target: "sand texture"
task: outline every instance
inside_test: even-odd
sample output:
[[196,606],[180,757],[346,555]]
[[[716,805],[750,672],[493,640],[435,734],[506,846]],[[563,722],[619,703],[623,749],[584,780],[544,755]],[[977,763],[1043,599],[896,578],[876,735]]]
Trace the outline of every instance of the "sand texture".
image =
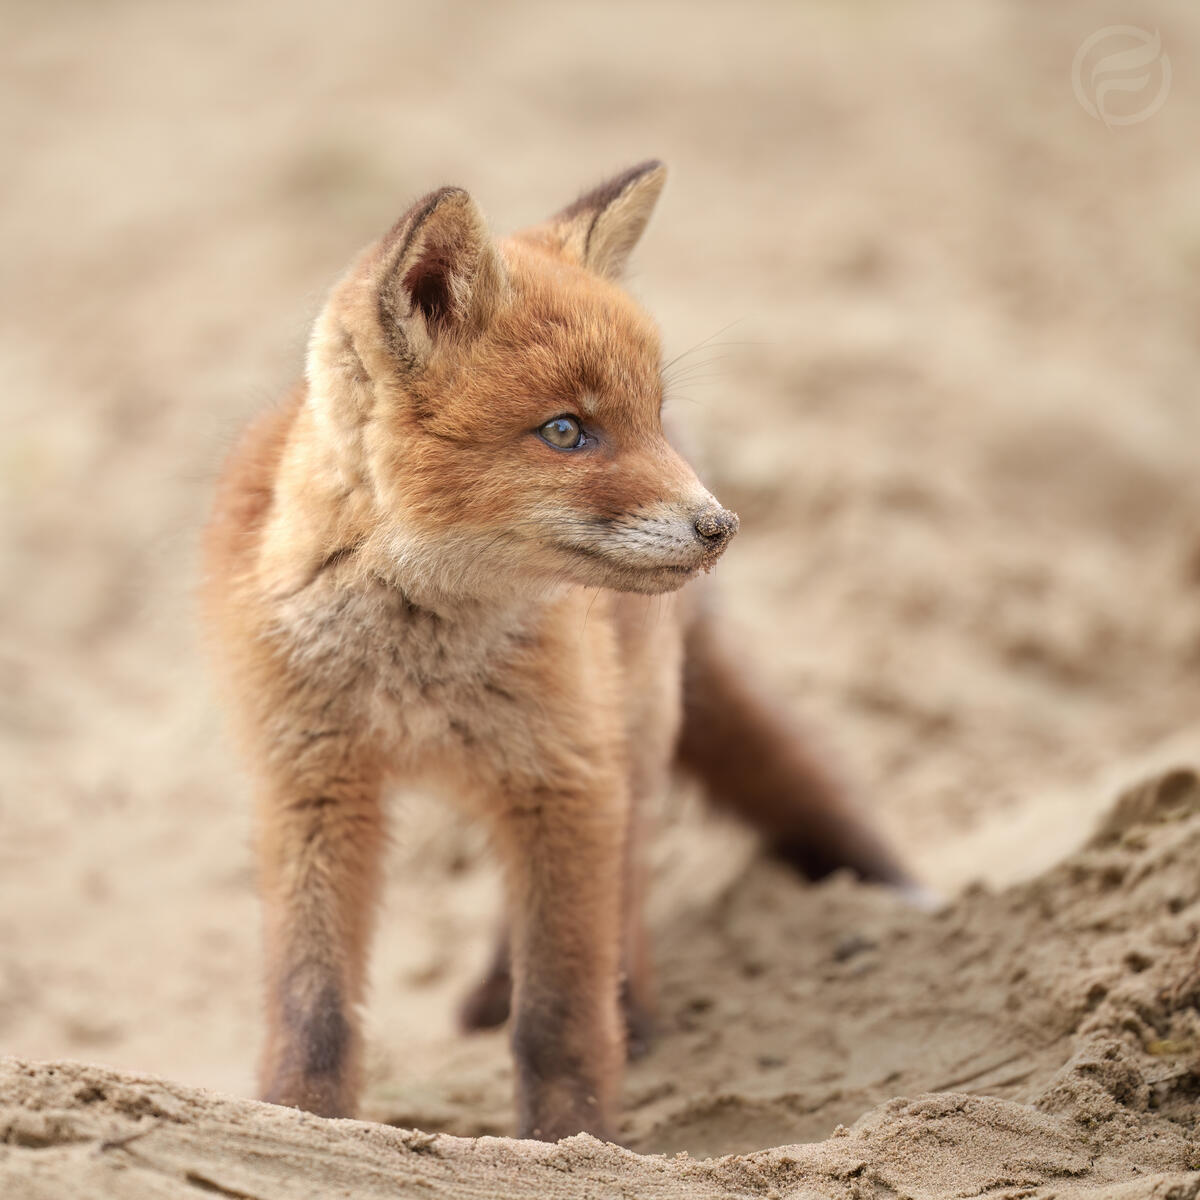
[[[819,3],[419,6],[399,2],[52,5],[10,0],[0,41],[0,130],[6,145],[0,247],[0,1054],[0,1197],[427,1195],[589,1197],[1195,1197],[1200,1179],[1200,812],[1200,337],[1200,8],[1187,4],[905,0],[886,5]],[[930,913],[841,877],[809,886],[771,863],[683,783],[651,815],[649,920],[659,969],[660,1033],[626,1078],[621,1150],[580,1138],[554,1148],[512,1142],[511,1066],[504,1033],[460,1037],[454,1010],[489,955],[499,891],[483,835],[433,796],[398,795],[367,1017],[366,1123],[329,1123],[253,1103],[261,970],[249,788],[230,748],[196,628],[197,542],[222,456],[243,423],[296,379],[309,321],[352,255],[434,185],[467,185],[500,231],[537,220],[607,173],[655,154],[672,172],[629,282],[661,323],[670,367],[666,402],[713,492],[741,515],[741,532],[710,579],[755,671],[852,779],[875,818],[946,906]],[[1076,48],[1101,26],[1133,24],[1158,32],[1175,68],[1168,98],[1145,122],[1109,128],[1085,112],[1071,84]]]
[[[698,1153],[778,1140],[778,1148],[700,1159],[681,1152],[643,1156],[581,1135],[553,1146],[493,1137],[467,1139],[360,1122],[332,1121],[142,1076],[74,1063],[0,1062],[0,1182],[6,1196],[186,1196],[206,1192],[260,1200],[317,1195],[555,1197],[854,1197],[1051,1196],[1194,1197],[1200,1194],[1200,1136],[1195,1123],[1200,1080],[1200,873],[1200,777],[1178,768],[1125,793],[1086,848],[1036,880],[995,893],[979,888],[936,914],[918,914],[883,893],[833,881],[789,905],[790,879],[755,865],[731,885],[712,911],[670,932],[690,956],[669,958],[664,989],[670,1031],[653,1065],[636,1073],[625,1136],[639,1148],[696,1146]],[[782,1093],[771,1081],[801,1057],[810,1081]],[[836,1118],[866,1110],[847,1127]]]

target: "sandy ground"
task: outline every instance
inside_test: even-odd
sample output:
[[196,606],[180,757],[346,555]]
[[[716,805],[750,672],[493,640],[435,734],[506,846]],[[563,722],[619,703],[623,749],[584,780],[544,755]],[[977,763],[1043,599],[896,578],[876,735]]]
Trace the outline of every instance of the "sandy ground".
[[[392,1171],[441,1195],[1005,1195],[1195,1195],[1197,1179],[1197,819],[1188,769],[1200,765],[1200,157],[1200,13],[1186,4],[746,4],[413,9],[409,5],[40,5],[8,2],[0,51],[0,120],[6,157],[0,224],[0,1052],[100,1067],[6,1066],[0,1076],[0,1182],[5,1195],[178,1195],[211,1182],[231,1195],[301,1196],[317,1159],[333,1187],[383,1194]],[[841,758],[922,877],[953,901],[937,916],[840,879],[810,888],[771,866],[684,788],[664,799],[654,846],[651,909],[662,974],[661,1040],[629,1073],[623,1139],[650,1160],[580,1141],[557,1151],[322,1123],[211,1095],[250,1096],[258,1032],[258,933],[246,788],[226,744],[195,631],[196,542],[221,456],[243,420],[295,378],[308,322],[347,259],[420,193],[445,181],[469,185],[501,230],[536,219],[605,173],[654,153],[674,172],[631,281],[683,359],[669,394],[716,491],[743,519],[718,581],[763,675]],[[505,1135],[512,1127],[504,1035],[459,1039],[453,1005],[487,955],[497,887],[480,834],[426,797],[397,798],[393,860],[371,999],[368,1118],[455,1135]],[[1108,23],[1158,29],[1175,69],[1168,101],[1145,122],[1109,129],[1082,110],[1070,83],[1076,47]],[[1104,843],[1081,849],[1124,786],[1149,778],[1147,809]],[[129,1147],[98,1148],[158,1115],[162,1123]]]
[[[994,894],[979,886],[935,916],[916,913],[880,891],[834,881],[791,903],[792,879],[756,864],[745,870],[706,912],[682,917],[670,929],[663,984],[666,1028],[653,1063],[634,1072],[629,1090],[628,1141],[669,1153],[641,1156],[582,1135],[551,1147],[487,1136],[472,1140],[347,1121],[337,1122],[95,1066],[0,1059],[0,1184],[19,1197],[220,1195],[261,1200],[318,1195],[548,1197],[760,1197],[1121,1196],[1187,1200],[1200,1194],[1200,1141],[1195,1130],[1200,1083],[1200,958],[1196,943],[1200,898],[1200,776],[1178,768],[1126,791],[1086,847],[1035,880]],[[465,1106],[500,1106],[489,1071],[471,1071],[465,1057],[443,1061],[441,1082]],[[383,1114],[402,1126],[455,1123],[426,1107]],[[734,1153],[775,1141],[774,1150]]]

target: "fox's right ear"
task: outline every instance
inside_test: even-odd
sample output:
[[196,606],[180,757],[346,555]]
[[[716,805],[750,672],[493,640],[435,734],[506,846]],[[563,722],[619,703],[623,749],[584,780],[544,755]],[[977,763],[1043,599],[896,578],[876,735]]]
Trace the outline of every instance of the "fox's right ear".
[[546,239],[567,259],[610,279],[619,279],[628,257],[644,231],[665,183],[666,167],[660,160],[648,160],[610,179],[585,193],[533,232]]
[[412,366],[426,358],[440,339],[468,337],[486,327],[506,290],[506,275],[481,210],[464,189],[447,186],[421,199],[393,228],[382,242],[377,278],[378,314],[386,338],[396,353]]

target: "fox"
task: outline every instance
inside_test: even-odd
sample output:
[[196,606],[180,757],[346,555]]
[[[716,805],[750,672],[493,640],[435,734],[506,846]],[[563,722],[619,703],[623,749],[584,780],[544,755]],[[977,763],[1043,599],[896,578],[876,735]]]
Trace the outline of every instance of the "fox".
[[504,878],[504,925],[494,959],[460,1013],[467,1029],[510,1024],[518,1136],[551,1141],[582,1132],[614,1139],[625,1058],[649,1041],[655,996],[641,903],[640,814],[677,768],[700,777],[711,800],[759,828],[775,854],[812,879],[844,867],[864,879],[906,888],[911,876],[807,738],[753,679],[710,597],[695,581],[714,567],[740,523],[706,488],[663,431],[664,364],[658,327],[622,285],[624,270],[662,191],[667,169],[653,159],[608,179],[541,223],[499,239],[466,189],[445,186],[419,199],[334,285],[310,332],[302,383],[250,423],[221,472],[204,540],[202,608],[255,799],[264,952],[265,1039],[258,1073],[261,1098],[331,1118],[355,1115],[363,1086],[362,1007],[388,837],[387,793],[399,784],[434,792],[485,824]]

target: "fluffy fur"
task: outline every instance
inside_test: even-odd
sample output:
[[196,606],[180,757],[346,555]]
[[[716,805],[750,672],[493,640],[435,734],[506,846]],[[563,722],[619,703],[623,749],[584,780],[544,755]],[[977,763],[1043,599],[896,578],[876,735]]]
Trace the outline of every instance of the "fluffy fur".
[[[488,823],[507,881],[507,931],[490,972],[464,1010],[472,1026],[512,1018],[520,1135],[553,1139],[583,1130],[611,1135],[629,1029],[644,1039],[652,1006],[633,835],[638,800],[664,786],[674,758],[706,776],[718,801],[745,811],[803,869],[848,865],[867,877],[903,881],[902,871],[720,644],[708,613],[679,588],[714,563],[738,527],[663,436],[661,358],[657,329],[616,282],[663,186],[664,167],[646,162],[590,192],[542,225],[497,242],[468,194],[449,187],[425,197],[361,257],[332,292],[312,331],[304,386],[252,425],[225,469],[207,539],[206,614],[229,684],[229,704],[255,780],[265,925],[267,1038],[260,1071],[264,1098],[331,1116],[353,1115],[361,1084],[360,1006],[385,838],[384,790],[397,779],[437,789]],[[551,446],[537,431],[563,414],[577,418],[587,437],[577,450]],[[645,621],[645,593],[666,597],[655,621]]]

